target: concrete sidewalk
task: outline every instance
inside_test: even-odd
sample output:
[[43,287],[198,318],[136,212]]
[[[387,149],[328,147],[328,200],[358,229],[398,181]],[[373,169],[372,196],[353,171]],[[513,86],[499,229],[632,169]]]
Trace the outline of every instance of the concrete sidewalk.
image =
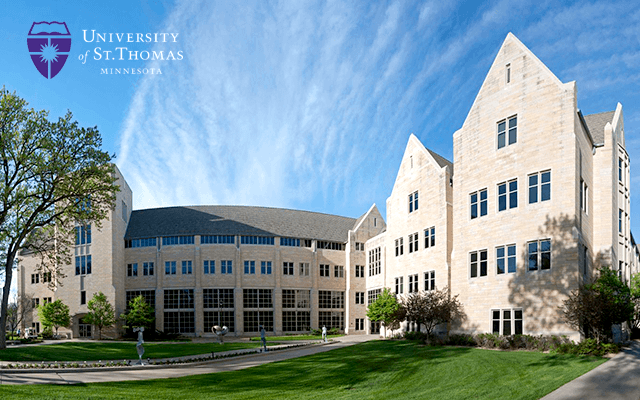
[[170,367],[149,366],[133,369],[124,367],[119,369],[85,371],[81,370],[48,370],[44,372],[0,372],[0,384],[70,384],[121,381],[157,379],[178,377],[219,372],[239,370],[278,361],[286,360],[324,352],[353,345],[370,340],[378,339],[379,335],[353,335],[337,338],[326,344],[295,348],[291,350],[285,350],[241,356],[226,359],[190,364],[175,365]]
[[548,395],[541,400],[564,400],[583,399],[598,400],[602,399],[629,400],[640,400],[640,341],[633,341],[630,348],[624,350],[608,361],[587,373],[564,385]]

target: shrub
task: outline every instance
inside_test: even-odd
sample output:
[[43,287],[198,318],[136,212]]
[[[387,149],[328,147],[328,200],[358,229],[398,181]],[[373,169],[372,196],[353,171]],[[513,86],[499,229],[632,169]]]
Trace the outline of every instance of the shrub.
[[404,337],[406,340],[417,341],[426,341],[428,337],[429,336],[425,333],[417,331],[408,331],[404,333]]
[[446,342],[447,345],[458,346],[477,346],[476,340],[474,336],[469,334],[454,334],[449,336],[448,340]]

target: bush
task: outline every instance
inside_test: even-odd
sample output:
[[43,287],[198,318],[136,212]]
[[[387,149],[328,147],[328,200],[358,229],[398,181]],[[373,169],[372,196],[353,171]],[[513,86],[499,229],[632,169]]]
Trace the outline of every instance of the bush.
[[449,337],[445,344],[453,346],[470,346],[474,347],[478,345],[474,336],[469,334],[454,334],[449,336]]
[[555,353],[562,354],[587,355],[602,356],[609,353],[614,354],[620,352],[620,347],[616,344],[608,344],[600,343],[595,339],[585,339],[579,343],[572,342],[559,344],[554,350]]
[[428,336],[427,334],[422,332],[416,331],[406,331],[404,334],[404,339],[414,341],[418,341],[422,342],[427,340]]
[[41,334],[43,339],[44,339],[48,340],[53,339],[53,331],[52,327],[45,327],[42,332]]

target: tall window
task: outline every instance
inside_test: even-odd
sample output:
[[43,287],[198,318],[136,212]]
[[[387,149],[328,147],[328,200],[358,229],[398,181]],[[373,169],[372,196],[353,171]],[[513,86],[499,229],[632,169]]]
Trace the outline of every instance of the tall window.
[[510,181],[498,184],[498,210],[501,211],[517,207],[518,203],[517,194],[517,179],[515,179]]
[[416,192],[410,194],[409,197],[409,213],[410,213],[418,209],[419,204],[418,203],[418,191],[414,191]]
[[402,237],[395,240],[395,252],[396,256],[399,256],[403,254],[403,239]]
[[204,260],[204,274],[215,274],[215,260]]
[[144,262],[143,265],[143,275],[146,276],[153,276],[154,274],[154,263],[152,262]]
[[300,271],[299,275],[302,276],[309,276],[309,263],[300,263],[299,266],[300,267],[299,270]]
[[435,282],[435,271],[426,271],[428,272],[424,272],[424,290],[427,291],[435,290],[436,287]]
[[497,126],[498,136],[498,149],[505,147],[508,139],[508,146],[517,142],[517,115],[509,118],[502,121],[498,122]]
[[292,262],[283,262],[283,275],[294,275],[294,263]]
[[528,175],[529,191],[529,204],[550,200],[551,188],[551,171],[547,171],[543,172]]
[[505,68],[505,80],[507,84],[511,82],[511,64],[507,64]]
[[382,291],[382,289],[371,289],[373,290],[368,290],[367,295],[367,304],[368,306],[375,302]]
[[409,253],[411,253],[415,251],[418,251],[418,234],[417,232],[413,234],[410,234],[409,237]]
[[623,232],[623,216],[624,214],[622,209],[619,209],[619,233],[622,234]]
[[409,284],[408,288],[408,292],[411,293],[417,292],[419,291],[418,274],[413,274],[415,275],[409,275],[409,279],[408,282]]
[[272,273],[272,262],[270,261],[261,261],[261,274],[266,275],[271,275]]
[[232,268],[232,260],[222,260],[221,263],[221,274],[231,274],[233,273]]
[[91,225],[89,224],[87,225],[75,226],[75,244],[80,245],[91,244]]
[[355,304],[364,304],[364,292],[356,292],[355,295]]
[[255,261],[244,261],[244,274],[255,274]]
[[470,274],[471,278],[487,276],[487,250],[482,250],[480,251],[475,251],[470,253]]
[[528,271],[542,270],[546,270],[550,269],[551,263],[551,243],[550,239],[544,239],[530,242],[527,244],[528,248]]
[[358,278],[364,278],[365,276],[364,270],[364,266],[362,265],[356,265],[355,268],[355,277]]
[[431,227],[426,229],[425,228],[424,235],[425,240],[424,245],[425,249],[431,247],[435,246],[436,241],[435,232],[435,227]]
[[369,262],[369,276],[373,276],[381,273],[381,251],[380,246],[376,248],[369,251],[369,256],[368,260]]
[[471,219],[475,219],[479,216],[483,216],[487,215],[487,188],[479,191],[471,193],[470,196],[470,215]]
[[618,172],[619,182],[622,183],[623,183],[623,162],[622,158],[619,158],[618,167]]
[[327,264],[320,264],[319,266],[320,272],[320,276],[323,277],[329,277],[329,267],[331,267]]
[[395,291],[396,295],[404,293],[403,292],[403,277],[396,277],[395,280]]
[[334,277],[337,278],[343,278],[344,276],[344,266],[341,266],[338,265],[334,266]]
[[523,334],[523,313],[521,309],[503,309],[501,310],[492,310],[492,333],[502,335]]
[[516,245],[510,245],[506,246],[500,246],[496,248],[496,252],[497,274],[504,274],[505,272],[512,273],[516,273]]
[[91,274],[92,270],[92,256],[90,255],[82,256],[75,256],[75,267],[76,265],[75,275],[80,275]]
[[183,260],[182,263],[182,273],[183,275],[188,274],[192,274],[192,261],[190,260]]
[[195,322],[194,289],[166,289],[164,292],[164,328],[165,332],[180,333],[195,333]]
[[580,202],[581,210],[585,212],[586,214],[588,211],[588,187],[586,183],[582,178],[580,181]]
[[165,264],[165,275],[176,275],[176,261],[166,261]]
[[138,265],[137,263],[127,264],[127,276],[132,277],[137,277],[138,275]]

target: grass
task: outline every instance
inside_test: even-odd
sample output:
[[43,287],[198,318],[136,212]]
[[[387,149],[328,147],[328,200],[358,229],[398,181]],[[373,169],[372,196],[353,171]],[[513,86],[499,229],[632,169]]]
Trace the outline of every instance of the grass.
[[[0,351],[0,361],[87,361],[129,359],[137,359],[136,342],[115,342],[103,343],[81,342],[77,343],[67,343],[9,348]],[[259,347],[259,343],[226,343],[222,344],[210,343],[178,343],[156,342],[146,342],[144,346],[145,352],[143,358],[164,358],[211,353],[216,352]]]
[[51,385],[4,385],[0,387],[0,397],[5,398],[70,399],[79,398],[144,398],[152,394],[155,399],[281,399],[285,398],[306,399],[378,399],[390,397],[404,399],[537,399],[604,362],[603,358],[556,355],[533,352],[509,352],[453,347],[428,347],[405,341],[374,341],[311,356],[274,363],[238,371],[156,380],[55,386]]
[[[322,340],[322,336],[310,335],[287,335],[285,336],[266,336],[267,342],[272,341],[277,341],[310,340]],[[335,335],[327,335],[327,338],[335,338],[340,337],[345,335],[341,334],[337,334]],[[253,341],[259,341],[262,339],[259,337],[251,337],[250,340]]]

